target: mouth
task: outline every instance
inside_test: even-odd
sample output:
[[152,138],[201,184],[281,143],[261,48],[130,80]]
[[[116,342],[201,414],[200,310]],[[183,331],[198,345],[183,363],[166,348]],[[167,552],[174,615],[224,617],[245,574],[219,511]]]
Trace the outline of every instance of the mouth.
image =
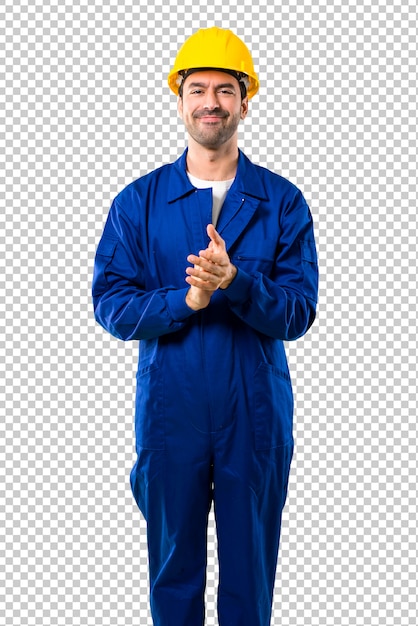
[[221,116],[199,116],[198,120],[199,119],[204,122],[209,123],[215,123],[223,119],[223,117]]
[[227,114],[221,113],[205,113],[201,112],[194,115],[195,119],[200,119],[206,121],[213,122],[227,117]]
[[224,122],[225,116],[220,116],[208,115],[206,116],[199,116],[197,119],[197,123],[200,123],[202,127],[209,129],[222,126]]

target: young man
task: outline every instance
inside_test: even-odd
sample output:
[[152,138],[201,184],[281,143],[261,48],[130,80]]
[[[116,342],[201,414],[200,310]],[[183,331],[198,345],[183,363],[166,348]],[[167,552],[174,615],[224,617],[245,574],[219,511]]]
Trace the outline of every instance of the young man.
[[170,87],[178,97],[178,110],[188,132],[188,148],[175,163],[164,166],[130,184],[114,199],[97,252],[92,290],[97,322],[121,340],[140,340],[135,421],[137,460],[131,474],[132,492],[147,522],[149,554],[151,610],[155,626],[203,626],[208,514],[213,502],[217,528],[219,563],[218,615],[220,626],[269,626],[281,524],[293,447],[292,427],[293,397],[283,341],[301,337],[314,321],[317,296],[317,263],[311,213],[300,191],[287,180],[250,162],[238,148],[237,128],[248,112],[248,100],[258,91],[258,80],[248,48],[233,32],[214,27],[196,32],[180,50],[168,79]]

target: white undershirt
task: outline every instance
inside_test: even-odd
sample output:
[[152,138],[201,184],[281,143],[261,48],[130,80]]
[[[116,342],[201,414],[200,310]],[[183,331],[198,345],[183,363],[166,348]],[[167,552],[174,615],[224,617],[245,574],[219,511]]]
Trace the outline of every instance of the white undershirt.
[[212,223],[215,227],[219,217],[221,209],[228,191],[233,183],[234,179],[219,181],[211,181],[199,179],[187,172],[189,179],[193,186],[199,189],[212,188],[212,195],[213,199],[212,210]]

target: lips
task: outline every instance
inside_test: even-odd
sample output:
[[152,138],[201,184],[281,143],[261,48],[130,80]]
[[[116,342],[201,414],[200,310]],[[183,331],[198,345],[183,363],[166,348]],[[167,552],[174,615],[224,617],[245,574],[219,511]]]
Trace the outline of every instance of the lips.
[[217,114],[212,113],[202,112],[197,112],[199,113],[195,113],[193,117],[196,119],[214,119],[212,120],[221,119],[227,117],[227,113],[215,113]]
[[222,117],[218,116],[204,116],[197,118],[200,119],[202,121],[210,123],[214,123],[223,119]]

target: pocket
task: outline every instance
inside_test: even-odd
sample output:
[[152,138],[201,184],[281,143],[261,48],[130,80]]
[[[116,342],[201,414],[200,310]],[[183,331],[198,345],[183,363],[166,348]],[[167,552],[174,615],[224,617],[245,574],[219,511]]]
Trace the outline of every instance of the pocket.
[[137,448],[156,450],[163,450],[165,446],[165,424],[163,410],[164,403],[163,398],[163,384],[161,371],[156,362],[138,371],[137,377],[136,401],[135,412],[135,429]]
[[238,254],[231,258],[232,263],[241,269],[249,274],[251,274],[257,271],[267,276],[271,275],[272,270],[274,263],[274,259],[265,257],[257,256],[251,256]]
[[303,289],[306,296],[316,302],[317,301],[318,283],[318,265],[315,241],[311,240],[300,240],[301,257],[303,273]]
[[93,279],[92,288],[93,295],[100,295],[108,289],[108,284],[106,276],[106,271],[112,260],[119,240],[107,236],[103,236],[98,245],[95,258]]
[[256,372],[254,381],[255,401],[255,419],[254,430],[256,450],[265,450],[286,445],[293,442],[293,396],[290,378],[288,374],[267,363],[261,363]]

